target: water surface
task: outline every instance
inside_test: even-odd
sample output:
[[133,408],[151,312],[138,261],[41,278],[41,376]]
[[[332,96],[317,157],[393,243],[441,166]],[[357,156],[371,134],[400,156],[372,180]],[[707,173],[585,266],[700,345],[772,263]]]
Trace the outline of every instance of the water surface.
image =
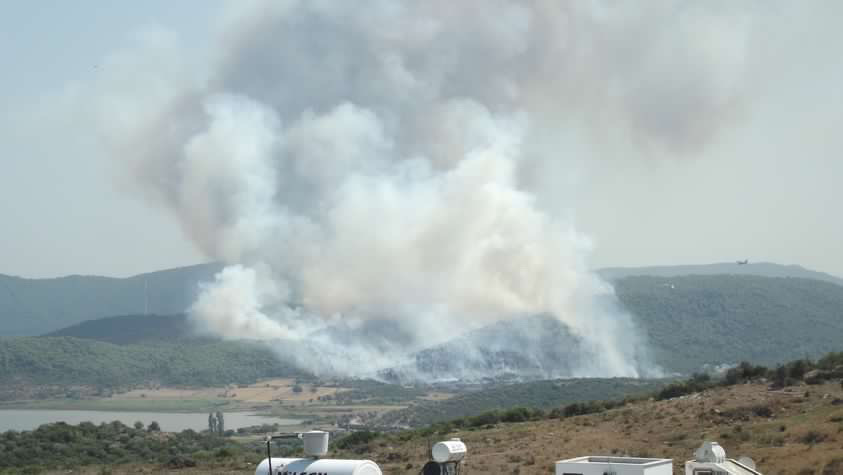
[[[0,432],[11,430],[32,430],[43,424],[58,422],[64,422],[75,425],[86,421],[96,424],[112,422],[116,420],[131,427],[138,420],[146,426],[156,420],[163,431],[176,432],[188,429],[199,431],[208,428],[208,413],[168,413],[113,411],[17,409],[0,409]],[[242,412],[225,412],[224,417],[225,428],[234,430],[243,427],[265,424],[295,425],[302,421],[268,416],[263,416]]]

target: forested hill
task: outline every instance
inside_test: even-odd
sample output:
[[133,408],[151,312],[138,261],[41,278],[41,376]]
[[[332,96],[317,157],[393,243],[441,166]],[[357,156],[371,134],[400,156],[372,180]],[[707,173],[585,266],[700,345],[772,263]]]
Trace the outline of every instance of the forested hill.
[[152,382],[173,385],[204,386],[224,385],[232,383],[250,383],[260,378],[297,375],[301,373],[282,361],[265,345],[254,342],[195,341],[188,344],[176,343],[161,343],[153,345],[117,345],[93,340],[68,337],[0,337],[0,387],[7,389],[16,383],[117,386],[142,384]]
[[[815,357],[838,349],[843,338],[843,286],[816,280],[793,278],[775,278],[744,275],[699,275],[674,277],[627,277],[614,282],[620,306],[632,315],[643,338],[641,346],[656,365],[670,373],[690,374],[710,366],[731,365],[745,360],[770,365],[805,357]],[[563,322],[544,316],[535,316],[491,325],[417,354],[414,370],[434,378],[452,377],[472,379],[472,375],[513,375],[526,379],[568,378],[576,374],[573,370],[593,357]],[[634,355],[643,374],[653,374],[645,354]],[[400,367],[384,375],[399,378],[408,369]]]
[[[733,364],[745,359],[768,365],[803,357],[812,357],[838,349],[843,337],[843,286],[815,279],[762,277],[750,275],[688,275],[684,276],[630,276],[613,281],[620,306],[631,314],[647,340],[645,346],[657,364],[670,372],[691,373],[706,365]],[[72,277],[42,281],[12,280],[15,285],[0,286],[0,335],[55,332],[53,336],[70,336],[120,344],[132,344],[150,341],[172,341],[190,333],[182,311],[192,302],[199,281],[212,278],[217,266],[207,265],[172,270],[128,279],[108,279],[89,277]],[[498,370],[529,377],[566,377],[564,368],[577,358],[587,358],[563,323],[555,321],[549,323],[535,318],[493,327],[466,336],[475,340],[473,347],[478,348],[470,360],[442,358],[467,345],[462,342],[419,354],[417,369],[436,377],[435,373],[453,371],[448,365],[479,373]],[[148,282],[151,313],[176,316],[154,316],[114,310],[143,305],[144,282]],[[112,311],[130,316],[79,323]],[[518,339],[523,335],[542,335],[539,340]],[[171,312],[159,311],[163,306],[179,310]],[[516,343],[505,347],[494,346],[501,342]]]
[[134,344],[148,342],[175,341],[194,337],[194,334],[185,314],[176,315],[134,315],[110,317],[85,321],[47,334],[44,336],[64,336],[96,340],[116,344]]
[[689,275],[751,275],[765,277],[792,277],[819,280],[843,285],[843,279],[826,273],[814,271],[797,265],[782,265],[768,262],[750,263],[743,265],[733,262],[699,265],[659,266],[641,267],[618,267],[601,269],[596,272],[607,280],[618,280],[626,277],[637,276],[671,277]]
[[167,315],[183,313],[196,298],[199,282],[210,281],[221,268],[220,264],[203,264],[148,273],[126,278],[111,278],[95,276],[72,276],[50,279],[27,279],[0,274],[0,336],[37,335],[48,333],[87,320],[117,315],[150,314]]
[[[839,349],[839,342],[843,341],[843,286],[810,279],[761,277],[742,275],[698,276],[672,277],[629,277],[613,282],[622,308],[632,314],[646,341],[645,345],[656,364],[670,372],[689,373],[700,370],[704,365],[732,364],[746,360],[768,365],[804,357],[813,357]],[[432,378],[453,377],[463,378],[494,373],[508,373],[526,379],[542,379],[571,376],[570,367],[588,356],[561,321],[544,317],[531,317],[493,325],[465,335],[445,344],[419,353],[413,369]],[[184,315],[164,316],[137,315],[88,321],[54,332],[52,336],[69,336],[122,344],[180,340],[190,336],[189,327]],[[407,368],[396,368],[398,377]]]
[[794,278],[772,278],[741,275],[698,276],[673,277],[628,277],[615,282],[616,294],[626,310],[630,311],[648,338],[653,357],[665,368],[685,372],[695,371],[703,364],[732,364],[744,360],[770,365],[803,357],[814,357],[838,349],[843,338],[843,286],[815,280]]

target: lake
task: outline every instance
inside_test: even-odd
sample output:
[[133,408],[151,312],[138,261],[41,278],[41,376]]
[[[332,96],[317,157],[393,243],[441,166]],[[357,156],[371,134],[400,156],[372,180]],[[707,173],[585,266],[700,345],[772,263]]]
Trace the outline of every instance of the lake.
[[[208,429],[208,413],[165,413],[143,412],[99,411],[75,410],[58,410],[0,409],[0,432],[11,430],[32,430],[43,424],[58,422],[65,422],[73,425],[88,421],[97,424],[117,420],[131,427],[137,420],[141,422],[146,426],[153,421],[157,421],[162,431],[177,432],[188,429],[199,431]],[[301,420],[285,419],[274,417],[256,415],[244,412],[224,412],[224,428],[234,430],[243,427],[265,424],[297,425]]]

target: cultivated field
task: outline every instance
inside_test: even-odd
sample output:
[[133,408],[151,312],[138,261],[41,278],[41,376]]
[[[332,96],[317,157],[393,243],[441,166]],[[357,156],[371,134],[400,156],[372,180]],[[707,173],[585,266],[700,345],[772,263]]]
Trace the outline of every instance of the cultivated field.
[[298,403],[313,401],[325,396],[335,396],[339,392],[348,390],[348,388],[334,387],[325,387],[309,384],[298,384],[300,391],[296,391],[296,380],[286,378],[266,380],[250,385],[231,385],[223,387],[193,388],[177,388],[165,387],[146,389],[138,389],[114,395],[107,399],[122,401],[143,399],[150,401],[183,400],[187,399],[200,400],[226,400],[247,405],[251,404],[262,405],[273,402]]

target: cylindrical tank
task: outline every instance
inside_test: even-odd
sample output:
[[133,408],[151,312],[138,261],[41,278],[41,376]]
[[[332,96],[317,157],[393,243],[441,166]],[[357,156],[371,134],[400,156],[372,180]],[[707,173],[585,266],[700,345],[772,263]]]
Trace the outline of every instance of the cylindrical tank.
[[320,457],[326,455],[328,451],[329,433],[324,431],[313,430],[299,434],[303,442],[304,450],[305,455],[312,457]]
[[451,439],[453,440],[438,442],[432,448],[432,456],[434,461],[440,463],[460,461],[465,457],[467,449],[465,444],[458,439]]
[[[292,458],[278,458],[272,457],[272,475],[285,475],[318,473],[328,475],[383,475],[378,465],[371,461],[367,460],[310,459]],[[264,459],[256,468],[255,475],[269,475],[269,459]]]

